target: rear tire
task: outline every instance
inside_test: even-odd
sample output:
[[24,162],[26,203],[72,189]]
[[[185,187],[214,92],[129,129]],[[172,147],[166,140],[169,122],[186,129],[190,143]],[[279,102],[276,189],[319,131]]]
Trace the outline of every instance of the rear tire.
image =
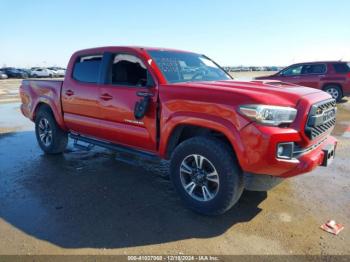
[[46,154],[58,154],[63,153],[66,148],[68,141],[68,134],[58,126],[58,125],[50,110],[46,107],[42,107],[37,114],[35,121],[35,131],[37,140],[40,147]]
[[336,102],[340,102],[343,96],[342,90],[339,86],[335,85],[327,85],[324,89],[324,91],[330,94],[336,101]]
[[217,215],[225,213],[228,210],[238,201],[244,189],[242,172],[238,164],[237,160],[230,147],[218,139],[209,137],[195,137],[182,142],[174,151],[171,158],[170,169],[170,177],[177,191],[187,207],[199,213],[207,215]]

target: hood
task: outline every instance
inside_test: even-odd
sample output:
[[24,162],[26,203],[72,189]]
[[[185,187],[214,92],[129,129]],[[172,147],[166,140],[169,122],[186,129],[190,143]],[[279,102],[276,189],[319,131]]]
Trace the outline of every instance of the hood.
[[173,85],[179,85],[185,88],[190,88],[198,89],[209,91],[215,96],[215,91],[222,96],[223,92],[227,93],[227,99],[233,99],[229,94],[235,94],[234,98],[238,103],[242,99],[246,103],[259,103],[272,105],[289,106],[295,106],[302,97],[315,93],[324,92],[320,90],[272,80],[260,81],[252,81],[248,82],[244,81],[228,80],[223,81],[197,82],[178,83]]

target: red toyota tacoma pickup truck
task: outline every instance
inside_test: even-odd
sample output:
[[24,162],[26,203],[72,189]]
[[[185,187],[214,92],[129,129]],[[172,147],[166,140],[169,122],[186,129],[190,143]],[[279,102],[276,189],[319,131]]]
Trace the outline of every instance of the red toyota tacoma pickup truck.
[[203,214],[221,214],[231,208],[239,199],[243,190],[267,190],[282,179],[309,172],[318,166],[326,166],[333,160],[337,142],[330,134],[335,125],[336,101],[325,91],[270,80],[246,82],[235,81],[217,64],[206,56],[190,52],[155,48],[127,47],[104,47],[79,51],[72,55],[64,81],[24,80],[20,88],[22,102],[21,109],[24,115],[35,122],[36,136],[40,147],[45,153],[56,154],[64,152],[69,136],[75,140],[112,149],[135,154],[151,159],[157,158],[170,159],[170,177],[177,191],[188,207]]

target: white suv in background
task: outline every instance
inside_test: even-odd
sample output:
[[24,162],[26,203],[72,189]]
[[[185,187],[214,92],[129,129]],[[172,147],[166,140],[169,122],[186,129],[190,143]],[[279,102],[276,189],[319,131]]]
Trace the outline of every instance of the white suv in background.
[[35,78],[42,77],[53,77],[55,76],[54,72],[48,69],[44,68],[32,68],[31,71],[31,77],[37,77]]
[[48,67],[48,69],[54,72],[55,76],[60,77],[64,77],[65,75],[66,70],[62,68],[58,67]]

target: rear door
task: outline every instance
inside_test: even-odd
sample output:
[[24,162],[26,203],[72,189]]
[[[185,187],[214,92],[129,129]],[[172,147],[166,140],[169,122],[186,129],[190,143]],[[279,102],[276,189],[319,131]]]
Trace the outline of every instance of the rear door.
[[[99,100],[101,116],[103,120],[102,124],[104,128],[103,139],[119,144],[129,146],[148,151],[155,151],[157,146],[157,127],[156,123],[157,115],[157,104],[158,90],[147,63],[135,54],[131,53],[106,53],[104,59],[106,65],[105,82],[100,88],[100,93]],[[146,98],[143,96],[149,96],[149,107],[146,114],[141,119],[136,119],[134,115],[135,107],[136,103],[141,101]]]
[[101,126],[99,123],[99,119],[101,118],[99,102],[100,91],[98,83],[102,60],[102,54],[98,54],[94,55],[90,55],[78,57],[73,66],[72,75],[66,78],[63,84],[61,98],[62,96],[62,106],[64,114],[65,125],[71,130],[77,133],[90,136],[99,137],[101,130]]
[[304,86],[315,88],[321,88],[320,85],[322,78],[326,76],[325,75],[327,72],[327,68],[326,64],[321,63],[318,63],[314,64],[305,64],[302,69],[301,75],[298,84]]

